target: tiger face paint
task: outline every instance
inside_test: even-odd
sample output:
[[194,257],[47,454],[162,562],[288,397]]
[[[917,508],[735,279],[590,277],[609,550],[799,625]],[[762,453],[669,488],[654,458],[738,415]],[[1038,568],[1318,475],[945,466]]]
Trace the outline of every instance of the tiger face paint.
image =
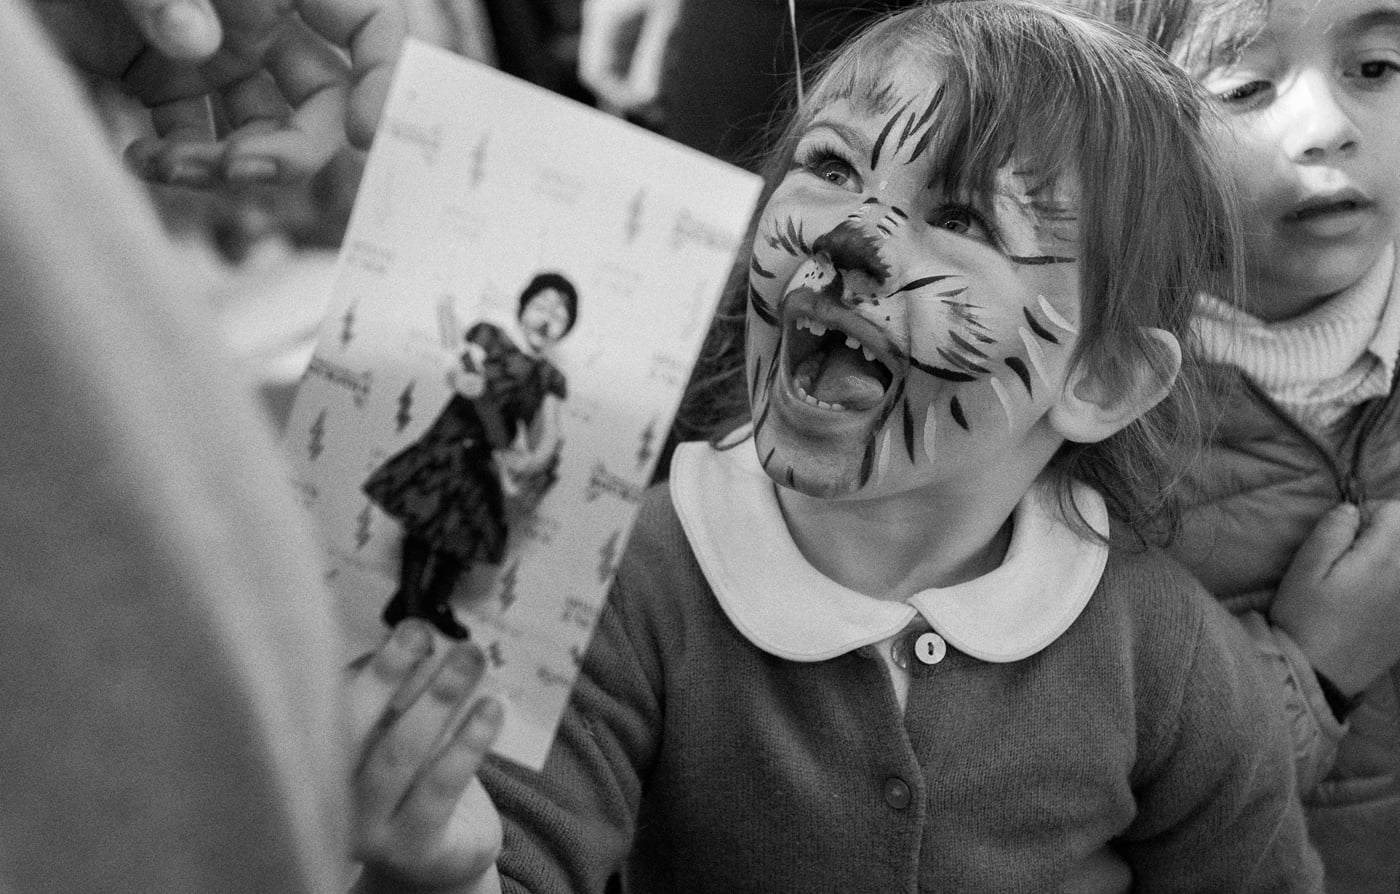
[[1061,395],[1080,325],[1077,213],[1063,176],[1053,196],[1036,185],[1043,179],[1009,164],[997,172],[992,196],[947,196],[939,185],[936,135],[943,89],[922,70],[891,82],[928,85],[924,92],[877,103],[841,98],[818,113],[801,135],[794,164],[772,195],[760,219],[750,263],[747,358],[756,450],[767,473],[779,484],[816,497],[873,496],[928,485],[958,486],[995,477],[999,463],[1045,463],[1059,442],[1044,417]]

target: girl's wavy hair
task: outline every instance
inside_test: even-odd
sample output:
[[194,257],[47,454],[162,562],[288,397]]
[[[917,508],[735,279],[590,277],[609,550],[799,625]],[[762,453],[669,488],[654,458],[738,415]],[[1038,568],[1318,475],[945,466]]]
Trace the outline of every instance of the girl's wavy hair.
[[[791,165],[800,135],[819,110],[839,99],[854,99],[878,113],[919,85],[900,91],[890,76],[910,60],[944,81],[944,96],[929,153],[943,162],[931,185],[949,195],[989,198],[997,171],[1010,164],[1035,173],[1044,189],[1078,200],[1082,320],[1073,362],[1087,364],[1110,388],[1145,372],[1169,375],[1169,356],[1145,328],[1166,329],[1188,348],[1194,297],[1205,288],[1227,296],[1238,289],[1238,247],[1232,231],[1233,204],[1203,132],[1206,109],[1193,81],[1151,44],[1083,14],[1027,0],[942,0],[895,13],[851,39],[819,69],[808,97],[796,108],[767,162],[765,201]],[[1180,514],[1172,492],[1200,442],[1196,397],[1199,373],[1188,349],[1176,385],[1162,403],[1099,444],[1065,443],[1049,464],[1066,516],[1087,537],[1093,533],[1072,501],[1071,481],[1082,481],[1101,491],[1112,513],[1143,539],[1165,542],[1176,533]],[[743,362],[747,256],[736,270],[678,423],[681,437],[721,437],[748,417]]]
[[1216,67],[1232,64],[1266,24],[1272,0],[1059,0],[1063,5],[1112,22],[1121,28],[1154,43],[1196,78]]

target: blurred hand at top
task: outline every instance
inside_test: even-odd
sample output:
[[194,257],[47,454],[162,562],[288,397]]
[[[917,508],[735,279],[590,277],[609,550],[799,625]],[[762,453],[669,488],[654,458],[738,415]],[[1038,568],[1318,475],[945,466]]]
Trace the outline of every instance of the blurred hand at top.
[[290,181],[308,177],[327,163],[347,142],[367,147],[384,103],[394,62],[407,31],[406,19],[396,0],[30,0],[57,43],[81,70],[116,82],[150,108],[156,136],[137,140],[127,150],[127,160],[142,177],[159,182],[204,186],[225,182]]
[[597,98],[600,108],[619,115],[643,113],[658,101],[667,43],[676,26],[682,0],[583,0],[579,52],[579,79]]

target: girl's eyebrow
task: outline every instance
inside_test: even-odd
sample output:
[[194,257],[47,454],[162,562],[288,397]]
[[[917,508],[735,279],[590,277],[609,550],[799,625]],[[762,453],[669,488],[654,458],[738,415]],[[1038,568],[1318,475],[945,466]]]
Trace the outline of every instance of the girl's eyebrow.
[[1367,11],[1349,22],[1344,27],[1345,32],[1351,35],[1356,35],[1380,29],[1391,29],[1400,30],[1400,6],[1388,5]]

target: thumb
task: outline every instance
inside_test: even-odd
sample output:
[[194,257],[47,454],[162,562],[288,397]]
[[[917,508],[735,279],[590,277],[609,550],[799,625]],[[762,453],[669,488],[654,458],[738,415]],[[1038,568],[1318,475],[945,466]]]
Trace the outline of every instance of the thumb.
[[201,62],[213,54],[222,43],[222,31],[219,18],[207,0],[121,0],[121,4],[144,36],[161,54],[176,60],[188,62]]
[[1301,546],[1293,563],[1294,567],[1305,569],[1314,569],[1317,576],[1325,574],[1354,543],[1360,524],[1360,513],[1357,506],[1349,502],[1343,502],[1323,516],[1307,539]]
[[674,10],[663,4],[661,8],[648,17],[639,36],[627,80],[632,90],[632,101],[638,106],[657,101],[666,61],[666,51],[677,22],[677,16]]

